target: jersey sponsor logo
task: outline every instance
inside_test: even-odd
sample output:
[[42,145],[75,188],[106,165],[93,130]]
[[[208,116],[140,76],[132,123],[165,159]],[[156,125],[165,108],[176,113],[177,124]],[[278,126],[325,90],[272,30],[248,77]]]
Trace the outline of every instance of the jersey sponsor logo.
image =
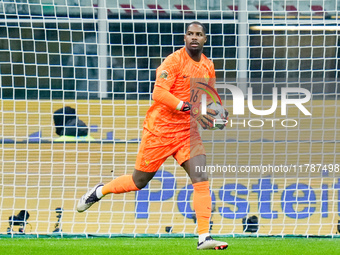
[[165,70],[163,70],[160,75],[159,78],[166,79],[167,79],[168,75],[168,72]]
[[149,160],[145,160],[145,165],[148,166],[150,162]]
[[206,81],[207,82],[208,82],[210,78],[208,74],[205,74],[204,77]]

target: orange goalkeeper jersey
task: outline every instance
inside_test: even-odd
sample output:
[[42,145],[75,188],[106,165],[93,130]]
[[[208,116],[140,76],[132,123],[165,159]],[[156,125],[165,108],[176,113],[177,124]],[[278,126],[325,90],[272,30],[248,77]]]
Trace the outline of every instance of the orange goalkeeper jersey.
[[[203,54],[201,55],[201,59],[198,63],[191,58],[184,47],[168,56],[160,66],[156,69],[156,78],[155,87],[159,86],[168,91],[181,101],[188,101],[189,103],[194,91],[192,91],[193,86],[190,86],[190,79],[195,78],[201,78],[207,80],[214,78],[215,80],[215,72],[213,63]],[[171,137],[175,136],[175,133],[180,133],[183,131],[188,131],[196,125],[196,122],[190,124],[190,114],[173,109],[161,102],[155,101],[148,111],[143,126],[155,135],[167,136]]]

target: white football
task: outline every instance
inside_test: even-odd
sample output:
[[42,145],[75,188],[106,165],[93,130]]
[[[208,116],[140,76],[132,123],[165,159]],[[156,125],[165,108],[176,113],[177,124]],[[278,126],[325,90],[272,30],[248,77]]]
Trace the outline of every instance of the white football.
[[225,114],[225,110],[223,106],[219,103],[218,102],[216,103],[212,102],[206,107],[209,109],[211,109],[217,112],[217,115],[213,115],[209,113],[207,113],[211,116],[215,118],[214,126],[211,128],[212,130],[219,129],[223,129],[227,122]]

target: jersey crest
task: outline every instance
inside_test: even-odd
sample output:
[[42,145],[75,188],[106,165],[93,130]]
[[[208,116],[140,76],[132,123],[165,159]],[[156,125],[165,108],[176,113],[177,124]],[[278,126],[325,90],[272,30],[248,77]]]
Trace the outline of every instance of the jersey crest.
[[166,79],[167,79],[168,75],[168,72],[165,70],[163,70],[160,75],[159,78]]

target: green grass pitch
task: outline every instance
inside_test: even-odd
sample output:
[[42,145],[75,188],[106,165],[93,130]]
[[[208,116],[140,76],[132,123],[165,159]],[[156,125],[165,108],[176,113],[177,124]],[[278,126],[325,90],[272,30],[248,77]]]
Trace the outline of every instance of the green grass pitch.
[[18,255],[41,255],[47,255],[51,254],[60,255],[69,254],[73,255],[98,254],[118,254],[123,255],[150,254],[165,255],[174,254],[178,255],[185,254],[238,254],[247,255],[254,254],[258,255],[267,254],[284,254],[300,255],[321,254],[340,254],[340,241],[338,238],[334,239],[328,238],[275,238],[269,237],[265,238],[218,238],[228,242],[229,246],[227,250],[219,251],[196,251],[197,238],[87,238],[74,239],[64,238],[60,239],[54,238],[40,238],[36,239],[16,238],[12,239],[8,238],[4,238],[0,239],[0,254],[9,255],[13,254]]

